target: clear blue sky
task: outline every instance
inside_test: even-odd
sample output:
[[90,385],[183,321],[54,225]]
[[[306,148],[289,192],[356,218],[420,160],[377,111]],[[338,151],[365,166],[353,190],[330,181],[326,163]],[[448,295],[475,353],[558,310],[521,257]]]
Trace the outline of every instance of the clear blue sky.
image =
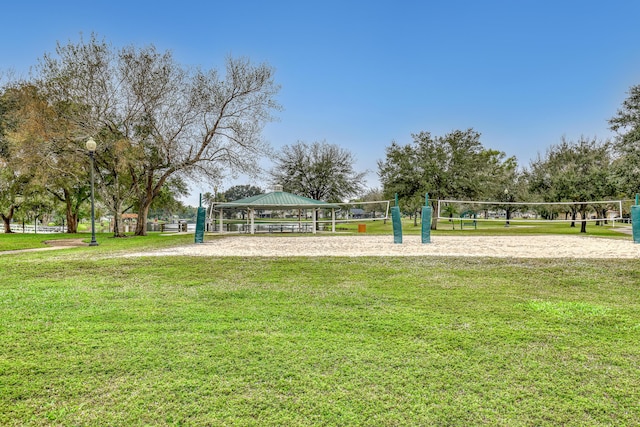
[[[191,1],[175,2],[119,1],[26,1],[3,4],[0,31],[0,68],[25,73],[46,52],[53,52],[56,41],[66,42],[94,32],[116,46],[153,44],[172,51],[180,63],[220,68],[226,55],[246,56],[257,62],[269,62],[276,70],[276,81],[281,85],[279,121],[266,126],[264,136],[275,148],[300,141],[326,141],[349,149],[357,157],[357,170],[369,170],[368,186],[379,186],[376,161],[384,158],[385,148],[393,141],[409,143],[413,132],[428,131],[435,135],[472,127],[481,133],[484,147],[502,150],[525,165],[563,137],[574,140],[582,135],[604,139],[612,137],[607,122],[621,105],[630,86],[640,84],[640,0],[562,0],[318,1]],[[224,185],[251,183],[266,188],[266,183],[242,178]],[[210,189],[193,187],[195,201],[198,192]]]

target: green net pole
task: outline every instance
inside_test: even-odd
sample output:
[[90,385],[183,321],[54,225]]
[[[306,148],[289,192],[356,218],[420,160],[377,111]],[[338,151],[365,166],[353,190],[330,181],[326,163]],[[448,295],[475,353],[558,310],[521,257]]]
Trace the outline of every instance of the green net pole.
[[398,195],[396,192],[395,197],[395,206],[391,208],[394,243],[397,244],[402,244],[402,232],[401,215],[398,200]]
[[206,218],[206,209],[202,205],[202,194],[200,194],[200,207],[197,208],[197,216],[195,236],[195,243],[204,243],[204,234]]
[[431,243],[430,236],[431,227],[430,226],[432,218],[432,209],[429,205],[429,196],[426,192],[425,201],[425,205],[422,209],[422,216],[421,229],[422,243],[425,244]]
[[640,243],[640,213],[639,196],[640,195],[636,194],[635,205],[631,207],[632,234],[634,243]]

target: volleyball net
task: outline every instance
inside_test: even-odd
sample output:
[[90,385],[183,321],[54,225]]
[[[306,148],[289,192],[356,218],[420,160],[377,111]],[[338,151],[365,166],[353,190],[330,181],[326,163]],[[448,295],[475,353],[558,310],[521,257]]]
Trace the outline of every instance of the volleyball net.
[[334,203],[339,207],[335,211],[335,216],[336,222],[343,222],[341,223],[368,221],[384,220],[389,219],[390,205],[391,201],[387,200],[385,201],[355,202],[341,203]]
[[244,204],[224,203],[224,209],[211,206],[208,213],[208,231],[245,232],[252,229],[259,232],[263,231],[276,232],[308,232],[315,229],[322,231],[335,230],[338,224],[384,220],[389,219],[391,200],[378,201],[329,203],[328,206],[320,205],[299,206],[291,207],[274,205],[254,208],[250,214],[248,207]]
[[520,202],[449,200],[438,200],[436,214],[438,219],[446,220],[464,218],[472,218],[478,221],[508,220],[512,222],[546,222],[550,221],[569,222],[586,220],[591,221],[620,221],[624,219],[625,208],[631,203],[627,200],[607,200],[578,202],[574,201],[550,202]]

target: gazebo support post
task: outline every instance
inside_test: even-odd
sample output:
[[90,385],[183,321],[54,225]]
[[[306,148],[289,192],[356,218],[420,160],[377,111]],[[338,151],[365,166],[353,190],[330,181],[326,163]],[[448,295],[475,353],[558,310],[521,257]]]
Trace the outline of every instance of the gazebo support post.
[[332,221],[332,233],[335,233],[336,231],[336,223],[335,208],[333,208],[331,209]]
[[224,209],[220,208],[219,219],[219,224],[220,230],[219,228],[219,233],[223,233],[223,210]]
[[254,209],[249,209],[250,225],[250,234],[255,234],[255,228],[254,217],[255,213]]

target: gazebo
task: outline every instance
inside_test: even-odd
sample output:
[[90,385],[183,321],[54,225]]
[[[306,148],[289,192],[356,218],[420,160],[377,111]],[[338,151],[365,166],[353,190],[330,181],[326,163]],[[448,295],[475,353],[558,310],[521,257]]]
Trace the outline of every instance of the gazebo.
[[249,226],[249,232],[254,235],[256,231],[255,216],[256,210],[290,210],[294,209],[303,210],[312,210],[312,231],[315,235],[317,231],[317,212],[321,209],[331,209],[331,216],[332,232],[336,231],[336,218],[335,211],[340,208],[338,205],[300,196],[282,191],[276,187],[276,191],[225,203],[220,203],[215,205],[219,210],[219,232],[223,233],[223,209],[243,209],[248,212]]

